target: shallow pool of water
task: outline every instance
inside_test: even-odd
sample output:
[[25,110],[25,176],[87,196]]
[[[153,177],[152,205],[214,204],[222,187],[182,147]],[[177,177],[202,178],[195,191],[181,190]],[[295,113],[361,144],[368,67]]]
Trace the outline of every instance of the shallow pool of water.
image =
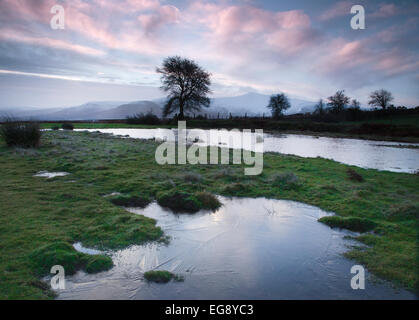
[[[419,144],[414,144],[384,141],[378,141],[354,139],[321,137],[304,135],[288,134],[263,134],[263,148],[264,152],[276,152],[295,155],[303,157],[320,157],[334,160],[339,162],[364,168],[369,168],[399,172],[404,172],[413,173],[419,170],[419,148],[406,148],[406,146],[419,146]],[[91,129],[87,131],[97,131],[134,138],[163,140],[164,139],[171,140],[170,137],[178,131],[174,129]],[[212,141],[208,135],[209,130],[197,130],[203,132],[202,137],[197,144],[202,146],[211,145],[226,146],[220,145],[218,141]],[[233,137],[233,141],[240,141],[240,133],[229,133],[226,131],[219,130],[219,137],[225,137],[231,134]],[[255,140],[261,144],[262,139]],[[86,129],[79,129],[80,132]],[[403,149],[399,146],[405,146]]]
[[40,171],[33,176],[36,177],[43,177],[48,179],[56,177],[60,177],[65,176],[71,174],[67,172],[56,172]]
[[[66,278],[66,289],[60,293],[59,299],[400,299],[415,299],[414,295],[404,290],[395,290],[388,283],[374,279],[367,271],[365,290],[353,290],[350,285],[351,275],[350,270],[355,262],[345,259],[342,255],[349,245],[360,244],[343,238],[351,233],[332,229],[318,222],[318,218],[329,214],[317,208],[296,202],[283,200],[228,198],[220,197],[223,205],[216,213],[202,212],[193,215],[183,214],[176,215],[154,203],[143,209],[128,209],[133,213],[155,218],[171,240],[169,244],[153,243],[110,252],[115,265],[111,270],[94,275],[90,275],[80,271],[76,275]],[[147,283],[143,278],[143,273],[150,270],[167,270],[185,277],[184,282],[171,282],[167,284]]]

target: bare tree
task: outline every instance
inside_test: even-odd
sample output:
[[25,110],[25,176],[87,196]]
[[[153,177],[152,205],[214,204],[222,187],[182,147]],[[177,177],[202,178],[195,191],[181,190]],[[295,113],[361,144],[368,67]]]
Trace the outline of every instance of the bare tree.
[[356,99],[352,99],[352,101],[350,107],[353,109],[360,109],[360,102],[357,100]]
[[210,78],[211,74],[201,68],[198,64],[191,60],[177,56],[169,57],[164,60],[161,68],[157,68],[156,72],[160,73],[162,84],[161,89],[169,94],[163,110],[163,115],[166,116],[178,110],[179,111],[178,118],[183,119],[186,111],[200,111],[202,106],[209,107],[210,99],[206,96],[211,92],[210,87],[211,83]]
[[323,115],[325,112],[325,105],[323,101],[323,99],[320,99],[318,103],[315,105],[314,114],[321,115]]
[[380,107],[384,109],[386,109],[391,101],[395,100],[394,99],[393,95],[389,91],[382,89],[374,91],[370,95],[370,100],[368,104],[374,107]]
[[350,99],[350,98],[344,94],[344,90],[341,90],[336,92],[333,96],[328,97],[329,102],[327,103],[330,107],[333,113],[338,113],[344,110],[345,106],[349,103]]
[[270,96],[270,101],[267,107],[271,110],[273,119],[274,118],[278,118],[282,116],[284,111],[290,108],[291,106],[287,96],[283,93],[279,94]]

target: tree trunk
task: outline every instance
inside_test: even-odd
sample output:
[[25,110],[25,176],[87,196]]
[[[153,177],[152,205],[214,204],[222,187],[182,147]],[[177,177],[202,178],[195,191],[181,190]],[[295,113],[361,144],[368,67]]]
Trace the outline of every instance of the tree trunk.
[[178,119],[180,120],[184,120],[184,108],[183,103],[180,103],[179,108],[179,114]]

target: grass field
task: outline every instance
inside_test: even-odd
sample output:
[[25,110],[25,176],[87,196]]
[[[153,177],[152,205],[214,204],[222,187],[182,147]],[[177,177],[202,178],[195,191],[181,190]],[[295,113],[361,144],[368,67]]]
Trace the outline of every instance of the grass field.
[[[172,165],[160,166],[155,162],[154,154],[157,143],[151,140],[122,139],[105,134],[67,131],[48,131],[43,133],[40,149],[7,148],[0,140],[1,185],[0,202],[0,299],[52,298],[51,294],[46,285],[39,281],[40,275],[33,260],[39,250],[58,243],[67,251],[66,245],[80,240],[84,246],[105,249],[122,248],[131,244],[149,241],[165,241],[164,234],[152,219],[132,214],[111,202],[112,197],[103,196],[116,191],[128,197],[142,197],[155,200],[159,194],[175,190],[192,194],[206,192],[228,196],[259,197],[296,200],[334,212],[346,221],[339,220],[326,223],[332,226],[362,226],[374,232],[361,234],[357,239],[369,246],[365,248],[356,247],[348,251],[346,255],[365,265],[372,273],[412,290],[418,287],[418,249],[419,175],[385,172],[362,169],[319,158],[311,159],[268,153],[264,155],[264,172],[259,176],[244,176],[242,165]],[[70,172],[67,176],[48,179],[32,176],[41,170]],[[348,168],[352,168],[363,177],[363,182],[351,180],[347,173]],[[75,253],[66,251],[65,256]]]

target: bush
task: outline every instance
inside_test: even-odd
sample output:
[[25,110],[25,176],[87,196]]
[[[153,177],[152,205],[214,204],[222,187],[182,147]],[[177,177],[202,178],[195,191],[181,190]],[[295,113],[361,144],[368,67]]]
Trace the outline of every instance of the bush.
[[67,130],[72,130],[74,129],[74,125],[71,123],[63,123],[62,125],[62,129]]
[[56,130],[55,131],[59,130],[59,126],[54,126],[53,125],[52,130]]
[[126,118],[126,122],[129,124],[142,124],[153,125],[157,125],[161,124],[161,121],[157,116],[150,112],[148,112],[148,113],[144,115],[143,113],[132,115],[134,116],[129,116]]
[[22,123],[24,122],[18,122],[8,119],[1,125],[0,131],[0,135],[5,141],[8,146],[17,146],[27,148],[38,147],[40,143],[41,133],[38,123],[32,122]]

